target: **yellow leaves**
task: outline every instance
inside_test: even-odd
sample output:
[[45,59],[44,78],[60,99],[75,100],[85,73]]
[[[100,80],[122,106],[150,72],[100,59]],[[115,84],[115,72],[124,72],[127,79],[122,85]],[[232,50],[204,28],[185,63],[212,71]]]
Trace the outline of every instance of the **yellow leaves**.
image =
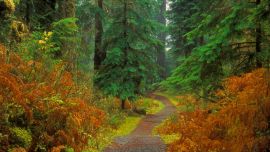
[[15,5],[13,1],[14,0],[4,0],[4,2],[7,8],[9,9],[10,13],[13,13],[15,10]]
[[38,43],[39,44],[41,45],[46,44],[46,41],[42,40],[39,40]]
[[50,38],[52,36],[53,32],[46,32],[46,30],[43,34],[44,38]]
[[47,37],[51,37],[53,33],[54,32],[48,32],[47,35]]
[[46,32],[46,30],[43,34],[42,39],[37,41],[37,42],[40,46],[40,50],[43,51],[47,51],[49,49],[54,47],[54,45],[51,41],[51,38],[53,34],[53,32]]

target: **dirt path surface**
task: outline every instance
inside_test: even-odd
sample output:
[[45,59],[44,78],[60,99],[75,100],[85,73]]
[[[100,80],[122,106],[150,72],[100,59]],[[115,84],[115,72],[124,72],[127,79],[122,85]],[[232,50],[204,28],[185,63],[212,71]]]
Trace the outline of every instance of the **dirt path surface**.
[[103,151],[105,152],[166,152],[166,146],[163,142],[160,137],[154,136],[152,136],[152,131],[154,127],[158,125],[176,111],[176,109],[167,98],[159,95],[154,95],[153,93],[150,97],[160,101],[165,105],[165,107],[162,111],[157,114],[153,115],[146,115],[141,121],[135,130],[129,135],[124,137],[120,137],[116,138],[112,144]]

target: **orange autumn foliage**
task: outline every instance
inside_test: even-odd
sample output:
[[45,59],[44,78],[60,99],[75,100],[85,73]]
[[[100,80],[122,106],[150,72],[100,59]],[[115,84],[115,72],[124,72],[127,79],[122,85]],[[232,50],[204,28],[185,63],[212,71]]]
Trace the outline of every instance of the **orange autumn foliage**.
[[162,127],[158,128],[159,133],[164,134],[168,134],[177,133],[182,137],[170,144],[168,150],[170,152],[235,152],[256,151],[260,152],[270,150],[270,133],[269,129],[270,115],[270,111],[269,80],[269,76],[266,69],[258,69],[252,72],[239,76],[231,77],[225,80],[223,85],[224,89],[220,90],[216,93],[219,98],[219,102],[210,104],[207,109],[202,109],[198,107],[192,112],[180,112],[175,121],[167,121]]
[[[52,71],[47,70],[42,63],[35,61],[24,62],[17,54],[13,53],[10,54],[10,61],[7,65],[4,54],[1,57],[1,53],[5,51],[4,46],[0,45],[0,58],[4,58],[4,60],[0,59],[0,128],[0,132],[3,137],[8,137],[7,140],[0,140],[0,151],[7,151],[11,148],[19,146],[15,151],[19,151],[23,149],[27,151],[38,151],[42,149],[48,151],[60,151],[68,146],[72,148],[77,152],[79,152],[88,147],[87,146],[89,136],[95,137],[101,127],[104,123],[106,118],[103,111],[87,103],[90,99],[89,94],[90,90],[86,87],[82,88],[73,81],[73,74],[65,70],[65,62],[55,66],[54,70]],[[26,146],[19,141],[17,142],[18,139],[12,137],[10,130],[11,127],[17,127],[30,132],[32,140],[30,145]]]

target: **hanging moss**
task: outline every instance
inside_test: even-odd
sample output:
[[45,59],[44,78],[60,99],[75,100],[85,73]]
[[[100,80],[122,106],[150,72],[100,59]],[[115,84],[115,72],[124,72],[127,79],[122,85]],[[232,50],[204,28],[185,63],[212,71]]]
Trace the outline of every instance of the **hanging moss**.
[[26,24],[20,21],[12,21],[11,25],[11,29],[12,35],[11,35],[13,39],[17,41],[21,41],[29,32],[28,28]]
[[11,29],[10,25],[11,23],[12,18],[11,17],[13,14],[15,10],[15,5],[13,0],[0,0],[0,24],[1,22],[0,31],[0,42],[5,43],[9,40],[7,38]]
[[14,13],[15,9],[15,5],[13,0],[0,0],[0,13],[1,17],[6,17]]
[[15,5],[13,1],[14,0],[4,0],[4,2],[6,6],[10,13],[14,13],[15,9]]

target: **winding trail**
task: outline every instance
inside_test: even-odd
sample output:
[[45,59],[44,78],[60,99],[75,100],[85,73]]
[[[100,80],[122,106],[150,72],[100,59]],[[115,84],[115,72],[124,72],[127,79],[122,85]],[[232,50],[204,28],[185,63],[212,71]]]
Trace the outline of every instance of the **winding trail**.
[[166,152],[166,146],[163,142],[160,137],[152,135],[152,131],[154,127],[158,125],[176,111],[176,109],[166,97],[158,95],[152,94],[151,93],[150,97],[160,101],[165,105],[165,108],[160,112],[154,115],[146,115],[141,121],[137,127],[130,135],[123,137],[119,137],[115,139],[111,145],[104,150],[104,152]]

